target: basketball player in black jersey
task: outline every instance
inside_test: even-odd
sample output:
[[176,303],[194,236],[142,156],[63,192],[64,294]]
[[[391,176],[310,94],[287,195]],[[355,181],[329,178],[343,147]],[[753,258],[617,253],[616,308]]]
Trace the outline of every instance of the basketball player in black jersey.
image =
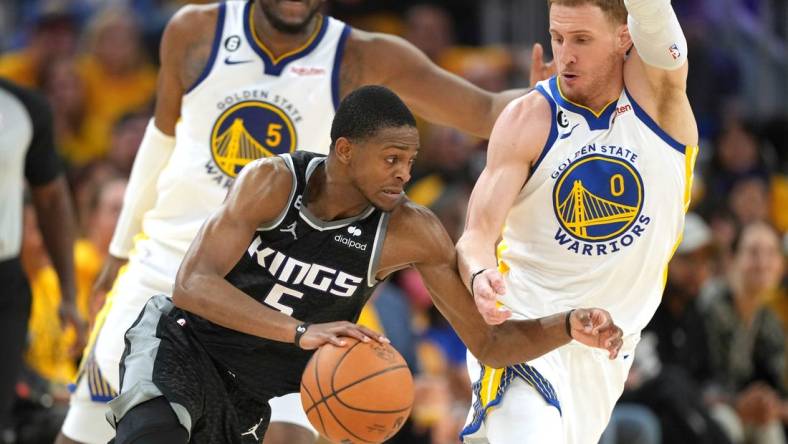
[[413,115],[394,93],[381,86],[367,86],[352,93],[341,103],[332,125],[332,146],[328,157],[306,152],[259,160],[245,167],[219,211],[209,218],[191,246],[178,273],[172,301],[162,295],[151,298],[126,336],[126,348],[121,366],[121,395],[110,403],[117,430],[116,443],[219,443],[261,442],[270,412],[267,401],[272,397],[299,391],[300,376],[313,350],[326,343],[344,346],[343,337],[387,341],[383,336],[353,323],[377,284],[396,270],[414,266],[419,270],[436,304],[474,354],[486,363],[497,367],[533,359],[573,339],[616,355],[621,343],[621,332],[603,309],[576,310],[536,320],[510,321],[495,327],[485,324],[457,273],[455,249],[443,226],[429,210],[409,202],[402,191],[420,145]]
[[[176,123],[182,118],[188,123],[190,118],[182,109],[184,96],[200,81],[201,74],[212,67],[212,49],[218,40],[215,31],[222,22],[220,2],[201,5],[185,5],[169,21],[161,41],[161,67],[159,71],[154,124],[147,130],[146,143],[141,144],[124,203],[124,209],[114,239],[124,248],[114,248],[96,282],[93,297],[100,303],[116,281],[118,271],[128,258],[134,237],[140,233],[143,216],[155,206],[159,180],[170,161],[179,157],[174,152]],[[483,137],[488,137],[497,116],[508,102],[522,94],[524,90],[511,90],[495,93],[483,90],[435,65],[422,52],[406,41],[396,36],[353,29],[348,34],[336,68],[338,97],[344,97],[358,87],[367,84],[383,84],[394,90],[419,114],[429,121],[449,126]],[[322,20],[319,13],[323,0],[246,0],[252,4],[253,15],[248,23],[252,32],[276,59],[291,54],[307,44]],[[90,443],[109,432],[100,426],[103,404],[78,390],[73,396],[67,423],[58,439],[57,444]],[[314,444],[314,433],[294,424],[279,422],[265,444]],[[548,76],[541,58],[541,48],[536,48],[531,74],[531,84]],[[228,83],[228,94],[239,87],[253,88],[241,79]],[[229,182],[233,178],[220,173],[214,178]],[[227,61],[216,61],[224,68],[231,69]],[[113,310],[118,311],[125,304],[114,304]],[[101,372],[109,372],[115,367],[102,367]],[[218,173],[216,166],[211,163],[207,168]],[[120,299],[126,295],[116,291],[114,296]],[[310,146],[299,146],[298,149],[315,149]],[[216,98],[218,102],[225,98],[224,94]],[[213,79],[205,81],[213,86]]]

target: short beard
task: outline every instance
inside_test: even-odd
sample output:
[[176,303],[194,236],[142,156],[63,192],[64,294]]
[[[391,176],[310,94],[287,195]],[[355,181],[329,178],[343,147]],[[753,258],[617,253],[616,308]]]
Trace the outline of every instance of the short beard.
[[593,98],[598,94],[598,91],[604,91],[606,86],[611,78],[618,72],[617,62],[618,64],[618,57],[616,54],[612,54],[608,59],[608,64],[606,65],[607,71],[606,73],[598,75],[587,88],[588,92],[582,93],[578,93],[573,97],[566,97],[572,102],[586,106],[591,103]]
[[302,34],[317,13],[318,13],[319,7],[311,11],[307,17],[302,23],[296,24],[291,24],[283,21],[271,11],[265,8],[261,8],[269,23],[278,31],[287,34]]

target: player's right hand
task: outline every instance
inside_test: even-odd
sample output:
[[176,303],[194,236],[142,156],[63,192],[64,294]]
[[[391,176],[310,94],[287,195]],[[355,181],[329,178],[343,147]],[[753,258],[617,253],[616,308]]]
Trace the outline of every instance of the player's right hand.
[[532,59],[530,69],[529,82],[531,87],[534,87],[538,82],[549,78],[556,74],[556,67],[553,61],[548,62],[546,63],[543,58],[544,52],[542,45],[538,43],[534,43],[532,51]]
[[369,342],[371,339],[381,343],[390,343],[389,339],[383,335],[372,330],[366,327],[345,321],[314,324],[309,325],[306,331],[302,336],[299,343],[300,347],[305,350],[313,350],[327,343],[342,347],[348,343],[342,337],[351,337],[363,342]]
[[605,310],[596,308],[590,309],[577,309],[573,310],[570,316],[570,326],[572,338],[583,344],[588,346],[608,350],[610,360],[617,358],[619,350],[623,344],[623,331],[613,321],[610,313]]
[[477,275],[473,282],[472,293],[473,291],[474,301],[478,310],[487,324],[494,325],[500,324],[510,318],[512,313],[508,308],[499,305],[498,298],[506,293],[506,286],[503,277],[499,271],[494,268],[490,268]]
[[88,305],[90,320],[91,325],[95,319],[95,316],[104,304],[106,295],[111,289],[114,282],[121,267],[126,264],[127,260],[108,255],[105,260],[101,270],[91,289]]

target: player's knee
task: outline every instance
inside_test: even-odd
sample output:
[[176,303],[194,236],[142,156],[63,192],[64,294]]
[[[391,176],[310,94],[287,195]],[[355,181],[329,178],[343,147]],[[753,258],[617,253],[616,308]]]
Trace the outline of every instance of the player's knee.
[[314,444],[317,438],[313,432],[296,424],[280,422],[272,422],[269,426],[264,437],[263,444]]
[[188,432],[181,424],[167,401],[164,397],[158,397],[138,405],[127,412],[119,422],[117,426],[116,436],[113,442],[117,444],[186,444],[189,439]]

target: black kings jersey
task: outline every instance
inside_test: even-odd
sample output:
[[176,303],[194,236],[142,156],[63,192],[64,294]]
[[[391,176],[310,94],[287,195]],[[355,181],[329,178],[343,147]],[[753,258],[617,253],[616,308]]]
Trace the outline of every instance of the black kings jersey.
[[[307,152],[281,155],[293,174],[293,186],[287,207],[273,223],[259,228],[246,252],[225,278],[233,285],[268,307],[306,322],[319,323],[345,320],[355,322],[377,283],[374,276],[384,240],[389,214],[371,206],[356,217],[328,222],[318,219],[301,203],[311,174],[324,166],[325,156]],[[185,313],[187,323],[219,367],[233,375],[242,387],[261,397],[278,396],[299,390],[301,374],[312,352],[302,350],[293,344],[264,339],[221,327],[190,313]]]

